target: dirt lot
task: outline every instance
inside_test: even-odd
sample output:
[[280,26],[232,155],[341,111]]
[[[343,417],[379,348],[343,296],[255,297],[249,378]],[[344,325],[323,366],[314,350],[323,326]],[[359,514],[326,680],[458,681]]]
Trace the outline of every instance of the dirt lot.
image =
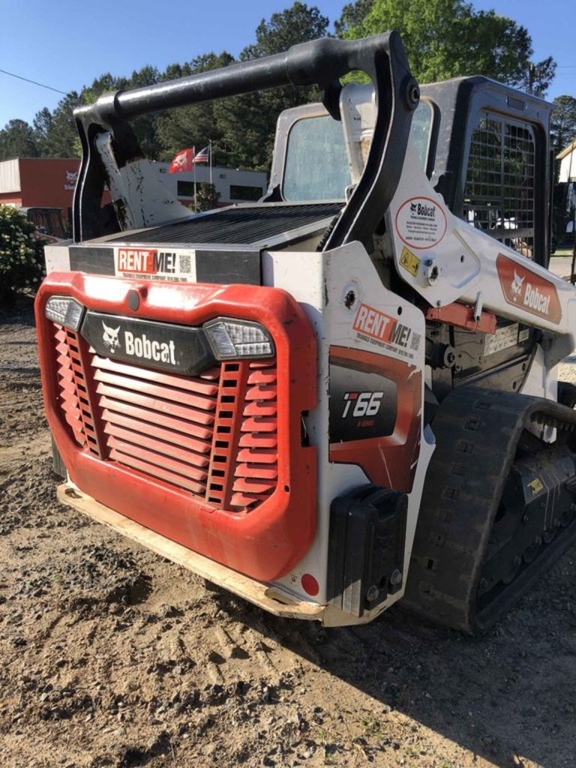
[[0,768],[90,768],[282,766],[412,766],[419,768],[509,766],[564,768],[576,767],[576,551],[569,552],[547,577],[488,637],[478,641],[424,623],[396,607],[368,628],[321,631],[304,623],[281,621],[222,593],[208,590],[200,579],[56,503],[50,457],[50,440],[43,415],[31,307],[26,303],[0,318]]

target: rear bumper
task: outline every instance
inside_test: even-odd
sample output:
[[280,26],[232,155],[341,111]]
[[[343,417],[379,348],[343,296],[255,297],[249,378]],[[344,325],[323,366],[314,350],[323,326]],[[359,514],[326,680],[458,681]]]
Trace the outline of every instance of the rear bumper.
[[210,582],[279,617],[321,622],[325,627],[334,627],[369,623],[383,611],[384,607],[365,613],[360,619],[331,605],[301,600],[275,587],[262,583],[203,556],[167,538],[124,516],[84,494],[70,484],[63,484],[58,487],[58,498],[60,502],[111,528],[131,540],[184,567]]
[[[316,342],[309,324],[297,303],[282,290],[248,286],[169,285],[70,273],[53,273],[43,284],[35,302],[44,397],[48,421],[72,483],[95,501],[163,538],[257,581],[272,581],[286,574],[307,552],[316,531],[316,449],[301,445],[301,413],[314,407],[316,399]],[[128,317],[197,327],[219,315],[260,322],[272,335],[276,348],[276,475],[273,486],[250,508],[231,507],[232,484],[260,470],[241,457],[240,445],[231,440],[230,489],[216,502],[214,495],[198,493],[190,476],[175,485],[172,470],[148,474],[136,458],[130,466],[118,458],[118,436],[111,437],[104,399],[111,397],[102,379],[95,352],[79,334],[74,342],[79,351],[73,363],[82,375],[82,391],[74,391],[63,378],[61,328],[45,317],[47,299],[54,295],[71,297],[90,310],[124,318]],[[249,409],[258,404],[258,392],[246,406],[248,377],[235,409],[227,419],[227,434],[240,436],[247,423],[257,437],[260,419],[251,417]],[[206,474],[212,473],[218,437],[217,429],[207,430]],[[91,417],[88,441],[69,412],[85,409]],[[138,313],[129,308],[129,292],[137,292],[140,299]],[[159,411],[158,422],[171,418],[170,403],[166,403],[165,412]],[[136,379],[146,369],[141,365],[132,367]],[[137,446],[145,456],[161,455]],[[183,452],[182,446],[174,445],[171,450]],[[207,422],[215,420],[207,410]]]
[[311,620],[321,620],[325,606],[305,601],[299,601],[264,584],[228,568],[162,536],[134,521],[129,519],[80,492],[70,484],[61,484],[57,493],[59,501],[124,535],[131,540],[188,569],[207,580],[278,616]]

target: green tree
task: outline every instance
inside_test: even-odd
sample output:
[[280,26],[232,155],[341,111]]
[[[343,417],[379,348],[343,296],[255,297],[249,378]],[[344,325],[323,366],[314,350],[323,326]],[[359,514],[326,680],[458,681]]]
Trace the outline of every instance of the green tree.
[[336,34],[339,37],[344,38],[348,37],[349,31],[361,24],[372,8],[375,0],[357,0],[344,6],[339,20],[334,23]]
[[44,274],[44,267],[42,241],[34,238],[35,225],[16,209],[8,206],[0,206],[0,308],[13,303],[17,290],[35,291],[40,283]]
[[[116,77],[109,73],[104,74],[94,80],[90,86],[84,87],[80,93],[73,91],[67,94],[58,104],[53,112],[45,108],[39,111],[34,118],[34,136],[40,155],[44,157],[76,157],[80,155],[81,149],[75,121],[73,114],[75,108],[82,105],[94,103],[102,94],[114,91],[140,87],[158,82],[159,72],[153,67],[146,66],[139,70],[133,72],[130,78],[124,77]],[[156,134],[158,119],[156,115],[138,117],[132,124],[144,153],[153,158],[158,154],[158,140]]]
[[49,109],[45,107],[36,114],[33,121],[33,126],[34,136],[37,144],[39,156],[44,157],[49,157],[49,138],[53,129],[53,118],[52,113]]
[[33,128],[25,121],[19,119],[15,119],[8,122],[2,131],[0,131],[0,160],[14,159],[20,157],[36,157],[39,153],[37,144]]
[[[320,92],[315,88],[288,87],[243,95],[215,104],[214,112],[225,143],[224,157],[227,164],[237,167],[269,170],[273,150],[276,124],[279,113],[284,109],[299,105],[307,101],[318,101]],[[244,61],[280,53],[297,44],[325,36],[327,32],[329,21],[316,7],[297,1],[289,9],[272,14],[269,21],[262,20],[256,30],[256,41],[241,52],[240,59]]]
[[521,78],[516,82],[510,82],[508,83],[520,89],[534,94],[541,97],[544,97],[555,76],[557,65],[552,56],[537,63],[529,62],[529,70],[524,72]]
[[269,21],[262,19],[256,30],[256,41],[244,49],[240,56],[243,60],[263,57],[286,51],[291,46],[305,41],[322,37],[326,35],[329,22],[328,18],[322,15],[316,6],[309,6],[297,0],[291,7],[281,12],[273,13]]
[[125,89],[129,88],[129,79],[125,77],[118,77],[114,76],[110,73],[105,73],[94,80],[90,86],[86,86],[82,89],[80,97],[82,104],[92,104],[103,94]]
[[75,121],[73,115],[73,110],[84,102],[76,91],[72,91],[62,98],[52,113],[45,108],[36,114],[34,121],[35,136],[43,157],[79,157],[80,149]]
[[[152,159],[157,159],[160,151],[158,132],[160,117],[159,113],[152,113],[139,116],[131,122],[132,127],[137,138],[144,155]],[[156,84],[160,78],[160,74],[156,68],[148,65],[137,71],[134,71],[128,81],[126,87],[130,89],[134,89]]]
[[198,184],[196,199],[196,207],[198,211],[208,211],[217,208],[221,194],[217,192],[214,184],[213,184],[203,182]]
[[552,114],[551,125],[552,144],[555,155],[567,147],[572,141],[576,139],[576,98],[569,95],[562,95],[554,98],[554,110]]
[[[199,150],[208,145],[210,141],[219,143],[223,135],[214,112],[214,102],[207,101],[169,111],[160,117],[158,127],[158,139],[160,147],[160,159],[169,161],[182,149],[194,146]],[[163,78],[170,79],[192,75],[227,66],[236,60],[226,51],[218,55],[213,53],[205,54],[183,65],[174,64],[169,66],[164,74]]]
[[401,33],[411,69],[420,82],[432,82],[457,76],[482,74],[516,87],[528,88],[530,67],[533,63],[533,91],[543,94],[554,76],[555,64],[552,58],[536,63],[530,62],[533,52],[531,38],[526,28],[492,10],[476,12],[472,5],[461,0],[429,0],[425,3],[414,0],[358,0],[345,8],[337,27],[345,37],[357,38],[395,29]]

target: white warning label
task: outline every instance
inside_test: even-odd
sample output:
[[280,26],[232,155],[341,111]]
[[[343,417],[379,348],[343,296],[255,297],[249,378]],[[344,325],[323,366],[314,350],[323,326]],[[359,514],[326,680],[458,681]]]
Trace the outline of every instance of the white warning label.
[[484,354],[487,356],[516,345],[518,341],[519,332],[519,325],[516,323],[497,329],[494,334],[488,334],[486,337]]

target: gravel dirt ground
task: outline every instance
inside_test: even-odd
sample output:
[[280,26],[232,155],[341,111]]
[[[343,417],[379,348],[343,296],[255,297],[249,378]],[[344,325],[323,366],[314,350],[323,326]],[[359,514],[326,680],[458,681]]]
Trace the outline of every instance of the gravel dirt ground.
[[[426,623],[396,607],[369,627],[323,631],[306,623],[278,620],[225,593],[209,589],[200,579],[57,503],[50,456],[50,439],[43,414],[31,303],[24,301],[12,313],[0,315],[0,718],[0,768],[119,768],[273,766],[413,766],[417,768],[444,768],[500,766],[566,768],[576,767],[576,550],[569,551],[540,584],[486,637],[478,641]],[[561,373],[575,380],[573,364],[568,360]]]

